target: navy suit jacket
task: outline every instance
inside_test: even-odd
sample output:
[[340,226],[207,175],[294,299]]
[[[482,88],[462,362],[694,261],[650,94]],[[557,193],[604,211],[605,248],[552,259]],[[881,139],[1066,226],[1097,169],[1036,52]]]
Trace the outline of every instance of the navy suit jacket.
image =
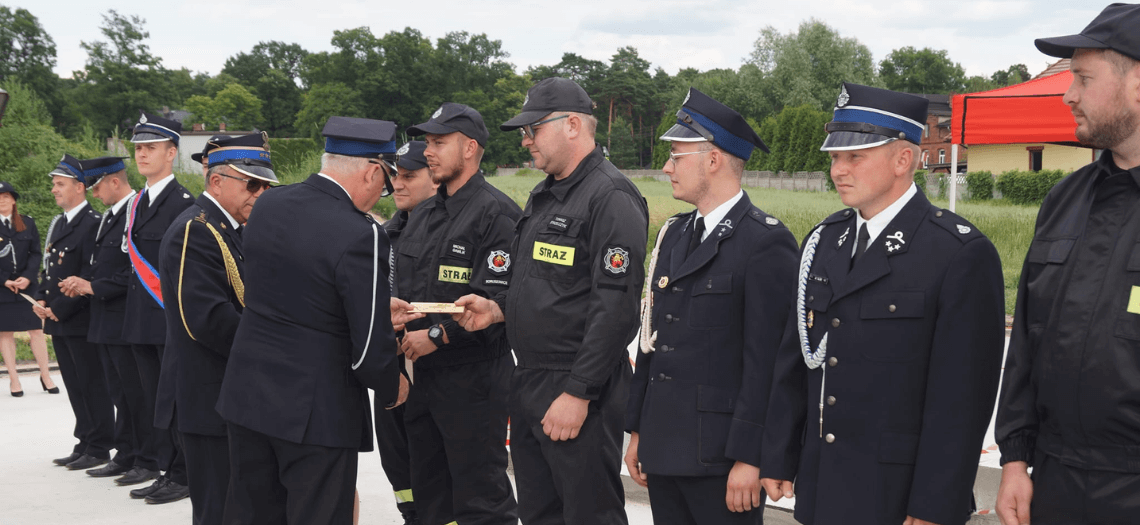
[[66,297],[57,284],[70,276],[85,276],[89,274],[90,259],[94,251],[95,233],[102,216],[86,204],[86,209],[78,214],[74,219],[65,223],[62,216],[48,240],[47,262],[43,270],[43,276],[36,298],[44,301],[60,321],[45,320],[44,333],[54,336],[80,336],[86,338],[88,332],[90,316],[90,302],[88,296]]
[[97,225],[93,260],[87,278],[93,290],[90,298],[91,310],[91,321],[87,336],[90,342],[100,344],[130,345],[122,336],[125,317],[127,288],[133,276],[128,255],[121,250],[122,238],[125,230],[127,206],[123,206],[118,214],[114,215],[109,222],[103,222],[101,228]]
[[[40,268],[42,256],[40,241],[35,222],[30,216],[21,215],[26,229],[22,232],[16,232],[0,223],[0,253],[10,244],[13,248],[0,259],[0,284],[8,280],[15,280],[21,277],[27,278],[30,282],[29,286],[21,292],[34,297],[37,290],[37,276]],[[0,286],[0,303],[9,302],[22,302],[27,305],[26,300],[4,287]]]
[[[159,258],[160,245],[165,232],[179,214],[195,201],[189,192],[174,179],[158,194],[144,212],[138,214],[131,226],[130,236],[142,257],[161,274]],[[123,331],[123,338],[133,344],[146,345],[163,345],[166,337],[165,317],[161,307],[145,288],[135,272],[129,281],[126,309],[126,320]],[[127,206],[128,212],[142,195],[141,191]]]

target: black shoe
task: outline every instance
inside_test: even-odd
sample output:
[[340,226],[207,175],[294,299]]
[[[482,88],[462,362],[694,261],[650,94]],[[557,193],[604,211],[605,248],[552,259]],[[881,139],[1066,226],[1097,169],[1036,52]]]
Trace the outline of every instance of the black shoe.
[[21,391],[10,392],[12,397],[21,397],[25,394],[24,393],[21,389]]
[[42,376],[40,379],[41,385],[45,391],[51,394],[59,394],[60,390],[58,386],[50,388],[46,387],[46,383],[44,382]]
[[160,473],[156,470],[152,470],[136,466],[132,468],[124,475],[116,479],[114,482],[120,486],[126,486],[133,485],[153,480],[160,477]]
[[162,504],[176,501],[189,497],[189,487],[168,480],[164,486],[144,498],[148,504]]
[[404,521],[404,525],[420,525],[421,523],[417,514],[416,508],[413,502],[402,502],[397,504],[397,508],[400,512]]
[[133,499],[143,499],[162,488],[167,482],[166,478],[160,475],[152,484],[146,487],[135,489],[130,491],[130,497]]
[[108,458],[98,458],[88,455],[82,455],[81,457],[72,462],[67,464],[66,467],[70,470],[85,470],[100,466],[108,462]]
[[74,461],[80,458],[82,454],[78,452],[74,452],[68,456],[63,458],[58,458],[51,461],[56,465],[61,466],[65,466]]
[[132,468],[127,466],[118,464],[114,461],[110,461],[104,467],[88,470],[85,472],[90,476],[98,478],[117,476],[124,474],[132,470]]

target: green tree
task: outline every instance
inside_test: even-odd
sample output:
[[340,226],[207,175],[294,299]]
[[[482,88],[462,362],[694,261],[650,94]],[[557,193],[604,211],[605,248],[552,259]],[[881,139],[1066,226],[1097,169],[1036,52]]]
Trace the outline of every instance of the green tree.
[[944,94],[959,92],[964,88],[965,72],[961,65],[950,60],[946,50],[935,50],[928,48],[918,50],[910,46],[893,50],[879,65],[879,77],[887,89],[910,93],[935,94]]
[[329,116],[364,117],[364,111],[359,92],[342,83],[330,83],[315,86],[304,95],[301,109],[297,115],[294,126],[300,136],[317,139],[321,138],[321,131]]
[[782,34],[771,25],[763,29],[747,62],[757,67],[764,75],[765,80],[762,93],[765,98],[765,112],[775,112],[784,107],[806,105],[822,110],[832,108],[843,81],[869,85],[877,84],[871,51],[856,39],[842,37],[838,32],[819,20],[812,19],[801,24],[796,32]]
[[227,129],[240,130],[251,130],[262,120],[261,116],[262,102],[246,88],[236,83],[231,83],[219,91],[212,97],[198,95],[190,97],[185,104],[185,108],[192,113],[195,121],[205,124],[206,128],[212,130],[219,129],[219,122],[227,122]]
[[1026,65],[1022,64],[1015,64],[1004,70],[995,72],[990,76],[991,81],[999,87],[1007,86],[1027,81],[1031,78]]
[[831,114],[808,105],[786,108],[776,115],[765,119],[758,133],[771,150],[771,154],[763,156],[760,161],[760,168],[767,171],[793,173],[799,171],[825,171],[830,161],[826,153],[818,150],[826,137],[824,126],[831,118]]
[[516,131],[506,132],[499,130],[498,125],[514,116],[522,105],[527,90],[531,84],[530,77],[511,74],[499,79],[490,90],[478,90],[456,93],[453,98],[454,102],[465,104],[477,109],[482,116],[490,134],[482,163],[484,170],[489,171],[498,166],[510,165],[515,166],[520,165],[531,158],[527,149],[522,147],[520,137]]
[[67,101],[60,93],[61,82],[52,70],[56,64],[56,46],[53,39],[40,24],[37,18],[26,9],[18,8],[13,9],[0,4],[0,83],[18,81],[35,92],[38,98],[45,104],[52,116],[52,121],[58,127],[63,127]]
[[263,107],[263,120],[257,124],[274,136],[291,135],[295,118],[301,106],[301,90],[299,85],[302,65],[309,53],[297,44],[290,44],[277,41],[259,42],[249,53],[240,53],[227,59],[222,73],[235,79],[239,83],[250,88],[255,95],[265,103]]

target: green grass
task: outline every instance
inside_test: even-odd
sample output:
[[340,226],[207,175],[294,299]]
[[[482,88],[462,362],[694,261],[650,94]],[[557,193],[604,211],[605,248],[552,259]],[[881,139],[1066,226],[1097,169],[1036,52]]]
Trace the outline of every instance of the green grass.
[[[1016,296],[1016,290],[1022,265],[1032,237],[1038,207],[1015,205],[1000,200],[975,203],[958,202],[956,212],[971,222],[991,239],[999,253],[1002,263],[1006,296],[1006,313],[1012,315]],[[809,192],[759,188],[745,188],[752,202],[758,207],[783,221],[798,239],[802,240],[818,222],[832,213],[845,207],[835,192]],[[672,198],[670,184],[650,179],[635,179],[635,183],[647,201],[650,215],[649,245],[651,249],[660,228],[667,218],[677,213],[691,210],[693,206]],[[489,178],[492,183],[523,207],[530,192],[544,177],[541,173],[528,170],[513,176]],[[933,199],[934,205],[948,208],[948,200]]]

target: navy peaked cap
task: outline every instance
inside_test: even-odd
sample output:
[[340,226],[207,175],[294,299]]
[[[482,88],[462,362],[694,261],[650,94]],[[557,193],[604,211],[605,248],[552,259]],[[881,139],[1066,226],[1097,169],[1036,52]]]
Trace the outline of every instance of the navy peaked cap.
[[835,106],[833,120],[825,126],[828,135],[820,149],[824,151],[839,151],[863,149],[879,146],[895,140],[905,140],[920,145],[927,116],[929,101],[920,96],[844,82]]
[[220,165],[226,165],[246,175],[274,183],[278,182],[271,161],[267,133],[262,132],[251,134],[209,140],[215,147],[208,152],[207,159],[208,167],[214,167]]
[[84,177],[83,181],[87,188],[91,188],[101,180],[104,176],[122,171],[126,169],[126,165],[123,161],[126,157],[111,156],[88,159],[80,161]]
[[19,200],[19,194],[14,188],[11,184],[6,181],[0,181],[0,193],[10,193],[15,200]]
[[177,148],[179,144],[182,127],[181,123],[145,112],[140,110],[141,115],[137,124],[133,129],[133,134],[130,141],[134,143],[150,143],[170,140]]
[[217,146],[215,144],[217,140],[229,138],[229,135],[221,134],[217,134],[210,137],[207,141],[201,153],[195,153],[191,154],[191,159],[195,162],[203,162],[203,159],[207,156],[209,152]]
[[418,136],[426,134],[445,135],[455,132],[459,132],[472,139],[477,141],[480,146],[485,147],[489,137],[489,133],[479,112],[468,106],[461,104],[448,102],[443,104],[435,111],[427,122],[410,127],[406,130],[409,136]]
[[80,160],[70,155],[65,154],[58,163],[56,167],[50,172],[49,176],[61,176],[75,179],[80,182],[84,182],[83,168]]
[[714,144],[725,151],[744,160],[748,160],[754,148],[758,148],[767,153],[769,149],[746,121],[744,117],[734,110],[694,88],[690,88],[681,108],[676,114],[677,122],[659,138],[665,141],[692,142],[707,141]]
[[396,123],[389,121],[350,117],[333,116],[328,119],[322,131],[322,135],[326,138],[325,151],[333,154],[358,157],[379,158],[390,155],[394,161],[396,150]]

